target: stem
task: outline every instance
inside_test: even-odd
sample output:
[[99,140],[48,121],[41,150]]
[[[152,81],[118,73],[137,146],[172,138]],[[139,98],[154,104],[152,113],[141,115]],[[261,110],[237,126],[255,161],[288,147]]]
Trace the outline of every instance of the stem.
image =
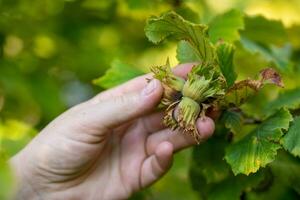
[[[249,116],[240,109],[241,108],[235,107],[231,107],[233,108],[229,108],[228,110],[233,112],[237,112],[241,114],[243,116],[244,120],[243,124],[261,124],[262,122],[262,120],[260,119],[254,118]],[[300,113],[300,110],[299,111]]]
[[250,117],[244,119],[244,124],[261,124],[262,122],[262,120],[253,118],[248,118]]

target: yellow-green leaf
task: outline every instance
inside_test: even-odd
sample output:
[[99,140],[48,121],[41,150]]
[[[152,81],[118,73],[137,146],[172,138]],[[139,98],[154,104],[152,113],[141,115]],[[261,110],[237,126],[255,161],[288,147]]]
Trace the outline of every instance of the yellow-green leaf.
[[226,161],[230,164],[235,175],[240,173],[248,175],[257,171],[261,167],[263,167],[274,160],[278,149],[282,147],[279,143],[280,139],[283,135],[282,130],[287,130],[289,126],[289,123],[292,119],[292,117],[288,110],[282,109],[267,119],[254,130],[242,139],[239,141],[231,145],[226,149],[226,153],[225,157]]

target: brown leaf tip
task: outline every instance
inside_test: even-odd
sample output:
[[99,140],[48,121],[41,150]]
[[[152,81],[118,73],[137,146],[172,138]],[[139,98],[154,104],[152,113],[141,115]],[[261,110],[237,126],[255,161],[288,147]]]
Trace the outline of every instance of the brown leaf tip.
[[271,68],[267,68],[260,71],[261,81],[262,82],[269,82],[274,84],[280,87],[284,87],[284,84],[282,80],[281,76],[275,69]]

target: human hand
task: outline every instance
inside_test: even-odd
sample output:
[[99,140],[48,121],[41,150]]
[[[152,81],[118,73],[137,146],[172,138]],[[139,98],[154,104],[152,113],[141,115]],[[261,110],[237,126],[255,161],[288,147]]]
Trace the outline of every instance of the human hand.
[[[72,108],[64,113],[52,122],[33,139],[24,149],[11,159],[11,163],[19,180],[19,186],[18,199],[126,199],[133,193],[151,184],[163,176],[171,166],[173,153],[196,143],[191,136],[172,131],[161,124],[163,113],[154,111],[162,96],[163,90],[160,82],[154,79],[148,84],[145,78],[152,78],[149,74],[134,79],[118,87],[103,92],[91,99]],[[207,118],[197,120],[197,127],[203,140],[209,137],[214,131],[213,119]],[[193,64],[185,64],[176,67],[173,73],[184,77],[192,69]]]

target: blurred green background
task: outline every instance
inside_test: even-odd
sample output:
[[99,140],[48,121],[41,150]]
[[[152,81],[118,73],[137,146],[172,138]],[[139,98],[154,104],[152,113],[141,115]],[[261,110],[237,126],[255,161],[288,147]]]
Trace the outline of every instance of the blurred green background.
[[[294,0],[168,0],[30,0],[0,0],[0,144],[0,157],[4,160],[17,152],[43,127],[58,115],[68,108],[89,98],[103,89],[92,85],[92,80],[104,74],[112,63],[121,61],[133,65],[146,73],[150,66],[164,64],[168,56],[174,66],[177,62],[175,57],[176,49],[175,44],[168,43],[158,46],[151,44],[144,35],[144,27],[146,18],[152,15],[158,15],[165,11],[174,10],[186,18],[194,22],[207,23],[215,16],[232,8],[239,9],[249,15],[262,15],[268,18],[281,20],[289,30],[293,30],[294,38],[300,37],[300,0]],[[197,199],[197,195],[192,191],[188,178],[190,151],[188,150],[177,155],[171,172],[147,191],[136,195],[136,199],[144,198],[151,199]],[[9,188],[10,179],[8,167],[0,163],[0,189]],[[294,40],[293,45],[299,49],[300,40]]]

